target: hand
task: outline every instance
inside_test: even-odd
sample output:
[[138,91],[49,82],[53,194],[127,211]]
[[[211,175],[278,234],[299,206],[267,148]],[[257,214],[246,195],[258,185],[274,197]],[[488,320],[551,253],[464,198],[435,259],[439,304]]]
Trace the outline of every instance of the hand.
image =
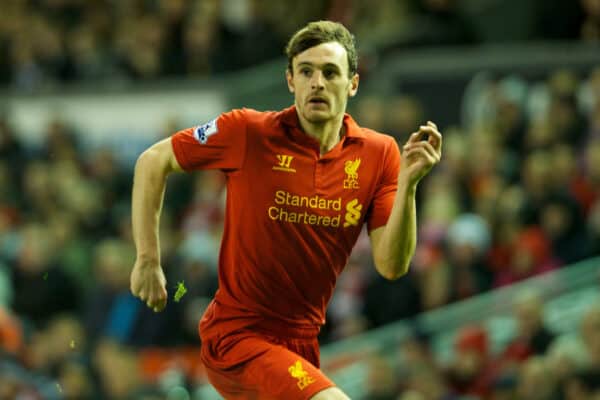
[[133,295],[141,299],[150,308],[157,312],[162,311],[165,307],[167,302],[166,279],[161,266],[157,263],[142,263],[137,259],[130,277],[130,289]]
[[415,185],[431,170],[433,166],[439,162],[441,158],[442,144],[442,136],[433,122],[428,121],[427,125],[420,126],[419,131],[412,134],[403,148],[403,164],[401,168],[401,172],[411,185]]

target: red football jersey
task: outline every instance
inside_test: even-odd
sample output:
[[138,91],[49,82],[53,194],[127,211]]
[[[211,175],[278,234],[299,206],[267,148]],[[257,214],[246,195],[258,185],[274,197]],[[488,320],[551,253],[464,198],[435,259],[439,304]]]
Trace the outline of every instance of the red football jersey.
[[320,155],[319,143],[301,130],[294,106],[279,112],[260,112],[248,109],[238,109],[220,115],[217,119],[201,126],[180,131],[172,136],[173,149],[180,166],[187,171],[198,169],[221,169],[227,175],[227,197],[225,223],[219,259],[219,288],[215,297],[216,303],[236,312],[228,320],[230,329],[235,329],[237,320],[241,324],[248,324],[254,319],[277,321],[284,325],[320,327],[325,321],[325,312],[338,276],[344,267],[364,222],[370,230],[386,224],[394,201],[400,164],[400,153],[394,138],[358,126],[347,113],[343,121],[346,133],[340,142],[326,154]]

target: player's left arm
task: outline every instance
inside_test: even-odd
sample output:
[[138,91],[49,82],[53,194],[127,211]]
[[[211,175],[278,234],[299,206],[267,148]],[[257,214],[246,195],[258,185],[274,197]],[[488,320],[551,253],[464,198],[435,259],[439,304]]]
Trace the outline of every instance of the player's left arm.
[[408,272],[409,266],[416,247],[417,228],[415,198],[418,182],[441,160],[442,146],[442,136],[434,122],[429,121],[426,125],[421,126],[418,132],[413,133],[403,147],[402,156],[402,165],[398,177],[398,185],[391,213],[386,224],[371,231],[370,236],[375,266],[379,273],[384,277],[391,280],[397,279]]

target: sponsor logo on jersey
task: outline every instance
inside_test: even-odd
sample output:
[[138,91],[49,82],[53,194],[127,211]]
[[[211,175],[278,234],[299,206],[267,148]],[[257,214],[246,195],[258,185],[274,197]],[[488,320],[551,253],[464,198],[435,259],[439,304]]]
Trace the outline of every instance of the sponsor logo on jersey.
[[279,221],[297,224],[302,224],[337,228],[342,226],[342,217],[344,217],[343,222],[343,228],[359,226],[361,217],[362,205],[358,203],[358,199],[353,199],[344,206],[341,197],[335,198],[328,198],[317,195],[308,196],[304,196],[281,190],[277,190],[274,195],[274,204],[267,209],[267,213],[269,218],[274,221]]
[[292,365],[288,369],[288,371],[292,377],[298,379],[297,384],[301,391],[302,390],[311,384],[315,382],[315,380],[313,377],[309,376],[308,372],[304,370],[302,364],[300,360],[298,360]]
[[291,164],[294,157],[289,155],[285,155],[279,154],[275,157],[277,157],[277,165],[272,168],[274,170],[280,171],[291,172],[295,173],[296,171],[295,169],[291,167]]
[[358,158],[354,160],[349,160],[345,162],[344,169],[346,174],[346,178],[343,182],[343,189],[359,189],[358,178],[358,169],[361,163],[361,159]]
[[355,198],[346,204],[346,211],[345,218],[344,227],[354,226],[358,226],[360,219],[361,215],[362,205],[358,203],[358,199]]
[[196,127],[193,132],[194,136],[198,142],[205,145],[209,137],[217,132],[216,118],[210,121],[202,125]]

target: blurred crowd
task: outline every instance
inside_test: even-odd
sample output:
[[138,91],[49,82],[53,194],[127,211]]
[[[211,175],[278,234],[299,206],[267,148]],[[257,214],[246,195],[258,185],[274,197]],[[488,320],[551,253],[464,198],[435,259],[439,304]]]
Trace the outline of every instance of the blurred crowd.
[[[375,326],[438,307],[558,269],[588,257],[600,255],[600,68],[579,74],[568,70],[556,70],[540,81],[525,80],[518,76],[494,76],[485,72],[475,76],[464,91],[462,125],[444,129],[444,161],[419,186],[419,239],[410,273],[398,282],[391,283],[374,276],[363,265],[369,264],[368,242],[359,243],[347,269],[341,277],[329,311],[329,334],[334,338],[342,338]],[[369,400],[395,399],[410,400],[430,399],[591,400],[600,398],[600,309],[596,298],[568,338],[551,331],[542,319],[544,306],[540,296],[529,293],[516,298],[513,317],[517,324],[515,338],[496,353],[490,347],[492,333],[483,326],[466,326],[458,331],[454,347],[454,358],[448,366],[435,361],[427,338],[418,334],[399,349],[400,359],[389,359],[390,349],[373,359],[369,369]],[[402,96],[392,99],[366,97],[355,104],[354,112],[359,122],[395,134],[402,144],[418,125],[431,118],[415,98]],[[588,284],[598,289],[599,275]]]
[[[135,255],[130,226],[130,198],[132,167],[116,162],[118,148],[84,149],[68,121],[57,119],[49,121],[41,147],[25,146],[7,114],[0,118],[0,338],[0,398],[53,399],[151,399],[201,388],[206,382],[198,354],[197,322],[216,288],[216,266],[224,212],[224,177],[216,171],[170,176],[161,223],[161,252],[171,298],[165,311],[155,315],[129,293],[129,275]],[[444,134],[444,161],[421,184],[419,192],[419,242],[410,274],[393,283],[379,277],[372,266],[368,237],[362,233],[329,307],[328,322],[321,335],[322,344],[343,338],[569,265],[600,253],[600,68],[581,74],[565,70],[555,71],[542,81],[528,81],[515,76],[495,77],[484,74],[474,77],[465,92],[462,124],[454,127],[441,127]],[[474,347],[484,358],[457,360],[459,371],[446,371],[437,365],[437,378],[444,393],[480,394],[479,385],[485,384],[486,396],[493,385],[524,391],[548,373],[547,348],[553,343],[551,331],[540,338],[527,332],[525,347],[509,347],[503,363],[488,357],[486,332],[466,326],[466,338],[458,339],[457,349]],[[402,143],[429,116],[416,98],[400,95],[391,99],[366,95],[350,105],[358,123],[392,134]],[[599,334],[598,316],[582,328],[588,361],[595,368],[565,372],[565,385],[585,387],[597,378]],[[416,386],[431,370],[411,370],[417,365],[408,359],[403,365],[415,382],[394,378],[394,397],[402,387],[404,399],[441,399]],[[492,397],[496,399],[555,399],[560,390],[536,397]],[[180,281],[188,291],[179,302],[172,297]],[[507,376],[498,373],[498,365],[508,365],[520,373]],[[567,400],[592,399],[565,393]],[[477,377],[462,376],[464,367]],[[389,379],[377,372],[373,380]]]
[[454,339],[452,356],[447,362],[441,363],[432,352],[430,338],[417,330],[394,351],[387,349],[385,354],[374,354],[368,358],[366,370],[366,384],[364,400],[472,400],[477,399],[506,400],[597,400],[600,395],[600,305],[596,303],[586,306],[573,332],[558,335],[549,330],[544,320],[544,305],[538,292],[525,290],[514,299],[512,313],[516,326],[514,337],[499,351],[493,351],[491,344],[492,333],[480,325],[468,325],[459,329]]
[[[154,314],[129,294],[129,275],[135,255],[131,237],[130,202],[132,167],[119,162],[118,149],[107,147],[90,150],[83,147],[80,134],[60,117],[48,122],[41,147],[26,145],[7,114],[0,121],[0,399],[181,399],[207,383],[198,356],[197,322],[216,288],[216,266],[224,212],[224,177],[216,171],[170,177],[161,222],[161,253],[169,284],[170,300],[164,313]],[[557,71],[538,82],[514,76],[476,75],[465,92],[461,125],[444,128],[444,161],[422,182],[419,192],[419,243],[410,274],[391,283],[378,276],[372,266],[368,238],[363,234],[337,287],[321,337],[323,343],[348,337],[402,318],[406,318],[600,254],[600,68],[584,72]],[[0,16],[0,84],[27,91],[73,82],[132,81],[181,76],[205,76],[232,71],[280,56],[287,36],[306,21],[325,17],[343,20],[364,43],[398,45],[478,43],[479,37],[455,9],[453,0],[378,1],[380,8],[360,0],[302,1],[122,0],[3,0]],[[374,358],[370,362],[371,399],[450,399],[457,394],[493,399],[588,400],[597,389],[600,360],[600,316],[592,306],[569,338],[556,337],[542,325],[540,299],[525,296],[514,306],[519,334],[500,354],[490,353],[488,331],[469,325],[457,336],[455,364],[435,365],[426,338],[417,335],[400,348],[401,359]],[[435,120],[416,98],[402,95],[388,98],[366,95],[351,103],[351,111],[359,124],[394,135],[401,144],[425,119]],[[542,24],[537,37],[596,39],[600,38],[600,0],[584,0],[570,3],[576,17],[572,26]],[[427,36],[401,36],[415,14],[440,29],[427,29]],[[178,302],[172,297],[180,281],[188,291]],[[407,42],[393,43],[400,36]]]
[[[480,43],[486,39],[481,30],[490,24],[473,24],[478,19],[477,10],[468,14],[458,0],[378,0],[374,3],[370,0],[308,0],[304,1],[232,0],[3,0],[0,16],[0,86],[7,86],[20,91],[50,90],[63,83],[122,84],[134,81],[151,81],[161,78],[210,76],[254,65],[282,56],[285,43],[291,34],[308,21],[327,18],[344,22],[359,39],[359,47],[365,59],[375,60],[377,52],[401,47],[412,46]],[[600,0],[526,0],[523,8],[515,7],[514,11],[531,8],[531,28],[520,39],[577,39],[597,42],[600,38]],[[491,7],[482,2],[481,10]]]

